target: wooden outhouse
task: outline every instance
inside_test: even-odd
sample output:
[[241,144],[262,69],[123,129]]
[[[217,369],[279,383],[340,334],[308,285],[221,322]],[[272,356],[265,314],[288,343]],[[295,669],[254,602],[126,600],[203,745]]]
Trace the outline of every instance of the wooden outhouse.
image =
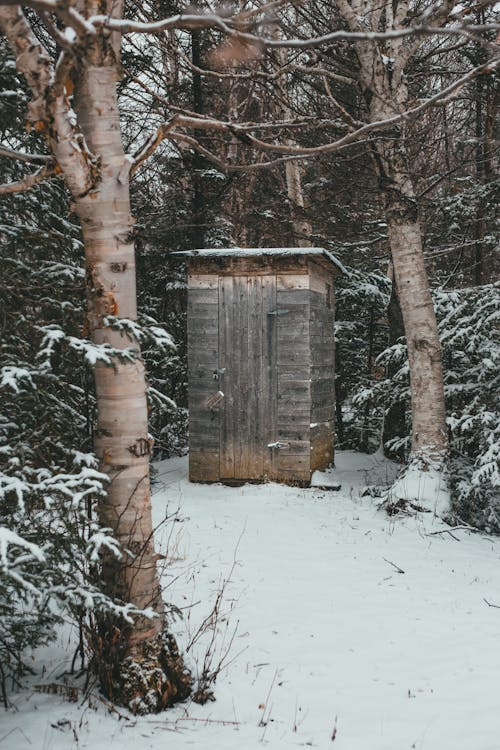
[[327,468],[333,460],[334,414],[334,277],[342,272],[342,265],[323,248],[276,248],[236,249],[200,250],[182,253],[188,260],[189,477],[191,481],[236,483],[272,480],[307,485],[314,470]]

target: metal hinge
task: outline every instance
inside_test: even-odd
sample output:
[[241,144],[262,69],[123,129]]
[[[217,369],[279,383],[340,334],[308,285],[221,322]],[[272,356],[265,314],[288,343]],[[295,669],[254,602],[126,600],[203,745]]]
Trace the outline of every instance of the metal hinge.
[[273,310],[267,313],[269,315],[282,315],[286,314],[290,312],[288,309],[275,309],[277,310]]
[[269,448],[274,449],[288,448],[289,447],[289,443],[279,441],[275,441],[277,442],[270,443],[266,446]]

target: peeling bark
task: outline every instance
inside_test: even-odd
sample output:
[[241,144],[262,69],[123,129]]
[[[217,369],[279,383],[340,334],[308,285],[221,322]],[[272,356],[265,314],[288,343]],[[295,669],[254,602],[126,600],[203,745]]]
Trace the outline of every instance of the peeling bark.
[[[120,626],[118,634],[116,623],[100,623],[99,638],[117,640],[117,653],[104,651],[95,658],[95,668],[100,677],[102,688],[114,699],[126,703],[139,712],[157,710],[189,693],[189,677],[183,671],[172,680],[172,670],[165,669],[170,655],[163,640],[165,626],[164,609],[156,566],[151,513],[149,463],[152,444],[148,432],[145,370],[137,343],[108,325],[107,316],[136,320],[136,282],[132,216],[130,207],[128,162],[123,149],[116,93],[117,70],[115,65],[89,65],[82,66],[75,82],[75,108],[86,142],[99,159],[99,179],[94,190],[82,197],[76,197],[74,207],[81,223],[85,249],[87,277],[87,322],[89,335],[96,344],[108,344],[117,350],[134,349],[134,362],[116,360],[112,368],[98,363],[95,368],[97,400],[97,423],[95,449],[101,463],[101,468],[110,478],[105,500],[99,503],[98,512],[102,525],[110,528],[127,553],[119,560],[111,556],[106,559],[103,572],[106,593],[141,609],[151,609],[155,617],[136,616],[133,627]],[[141,684],[147,696],[153,690],[155,698],[142,703]],[[141,675],[135,687],[131,687],[131,677]]]
[[[130,160],[125,155],[121,136],[116,87],[119,69],[119,35],[102,31],[81,43],[72,57],[61,56],[54,70],[47,52],[37,39],[19,6],[0,7],[0,27],[11,45],[19,71],[24,74],[33,94],[29,112],[31,124],[46,135],[47,142],[74,200],[73,207],[81,222],[85,250],[87,289],[86,334],[97,344],[108,344],[116,350],[133,350],[133,359],[114,356],[112,368],[99,363],[94,367],[97,396],[97,428],[95,432],[95,449],[102,470],[110,477],[106,496],[98,501],[98,516],[103,526],[111,529],[124,550],[120,560],[110,554],[103,559],[102,585],[105,592],[122,603],[130,603],[138,610],[149,610],[152,616],[137,616],[131,624],[110,616],[98,618],[95,630],[89,636],[93,653],[93,667],[107,696],[141,713],[158,710],[188,696],[191,682],[172,637],[165,635],[165,615],[154,552],[150,494],[149,463],[151,444],[148,432],[145,372],[138,344],[110,326],[108,316],[136,320],[135,261],[129,191]],[[84,16],[101,10],[103,5],[92,0],[82,0],[79,10]],[[121,13],[121,2],[109,3],[109,10],[114,16]],[[67,91],[74,88],[73,114]]]

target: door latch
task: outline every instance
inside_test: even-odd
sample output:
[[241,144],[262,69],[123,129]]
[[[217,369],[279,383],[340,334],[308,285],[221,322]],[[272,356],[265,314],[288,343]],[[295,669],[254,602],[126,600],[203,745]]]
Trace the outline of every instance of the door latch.
[[213,371],[213,378],[214,380],[218,380],[220,376],[224,374],[226,370],[226,368],[221,368]]
[[289,443],[285,442],[278,441],[267,444],[269,445],[266,446],[271,449],[276,449],[287,448],[289,447]]
[[269,315],[282,315],[286,314],[290,312],[288,309],[276,309],[266,313]]

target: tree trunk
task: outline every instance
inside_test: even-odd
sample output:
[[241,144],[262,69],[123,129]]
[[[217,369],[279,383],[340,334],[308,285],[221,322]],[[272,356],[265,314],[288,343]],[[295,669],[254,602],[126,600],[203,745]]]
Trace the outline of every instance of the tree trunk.
[[[287,192],[290,204],[291,223],[292,227],[293,244],[299,247],[311,247],[311,240],[312,226],[306,215],[300,170],[300,163],[296,160],[289,160],[285,164]],[[289,116],[290,112],[288,108],[285,113],[285,116]],[[293,142],[289,140],[288,143],[293,146]]]
[[407,342],[411,384],[412,442],[412,454],[426,465],[430,463],[442,464],[447,452],[447,440],[441,346],[438,334],[437,323],[424,262],[422,239],[417,205],[408,173],[404,165],[404,155],[393,147],[392,152],[379,148],[383,170],[381,177],[381,187],[384,197],[391,254]]
[[[411,458],[420,461],[424,467],[433,464],[443,466],[448,446],[447,438],[442,357],[436,318],[424,260],[423,245],[418,206],[408,165],[408,158],[405,147],[406,134],[398,128],[389,139],[377,143],[372,150],[388,226],[388,236],[391,256],[406,338],[410,373],[412,428]],[[389,117],[391,112],[388,106],[390,92],[386,92],[387,97],[382,105],[380,98],[373,100],[370,114],[373,121]],[[400,92],[401,99],[406,96],[406,91]]]
[[[384,455],[392,460],[404,462],[404,451],[403,447],[395,449],[387,447],[388,442],[398,438],[403,439],[406,434],[405,402],[398,400],[391,403],[384,415],[382,440]],[[393,346],[405,335],[402,315],[393,268],[391,262],[390,275],[392,282],[391,294],[387,309],[388,327],[389,331],[388,340],[389,346]],[[399,368],[399,365],[390,365],[387,369],[387,375],[390,379]]]
[[81,222],[85,249],[88,305],[87,325],[91,340],[98,345],[107,344],[116,349],[134,351],[132,362],[114,356],[112,367],[97,363],[95,369],[97,400],[97,423],[95,447],[103,471],[109,476],[107,495],[97,506],[101,525],[111,530],[126,552],[119,559],[108,553],[103,565],[104,589],[106,593],[141,610],[150,609],[154,617],[134,616],[133,625],[114,621],[100,622],[95,642],[93,664],[107,695],[139,712],[155,711],[189,694],[189,676],[185,674],[174,643],[164,641],[165,618],[154,550],[150,495],[149,462],[152,444],[148,432],[145,371],[137,342],[109,325],[108,316],[136,320],[136,277],[129,190],[129,164],[125,158],[121,136],[116,91],[116,65],[89,65],[81,67],[75,82],[75,109],[88,146],[99,159],[99,179],[94,190],[84,196],[75,198],[75,210]]
[[[412,438],[412,458],[426,469],[435,464],[442,468],[447,452],[447,438],[441,349],[434,309],[424,262],[422,237],[416,200],[406,150],[406,133],[403,127],[396,127],[374,143],[372,149],[388,224],[388,237],[407,341],[411,386]],[[369,120],[374,124],[408,108],[409,96],[404,69],[421,44],[421,39],[404,40],[403,36],[396,36],[381,43],[363,39],[355,43],[359,66],[358,80],[369,112]],[[335,0],[338,9],[351,31],[370,29],[374,32],[401,30],[413,21],[408,3],[364,3],[359,0]],[[424,21],[439,26],[445,23],[452,8],[451,2],[445,1],[428,11]]]
[[[136,320],[135,264],[129,194],[130,161],[125,157],[121,135],[116,92],[120,36],[100,34],[86,40],[77,70],[74,58],[62,59],[54,72],[48,53],[36,37],[20,6],[0,8],[0,25],[12,49],[18,69],[25,77],[33,95],[28,112],[32,124],[46,135],[47,142],[74,200],[74,208],[81,222],[85,251],[88,299],[87,332],[94,343],[129,352],[129,356],[111,355],[111,366],[96,362],[97,420],[95,447],[102,469],[110,478],[106,496],[98,501],[98,515],[104,528],[111,528],[124,551],[119,559],[111,553],[104,554],[102,588],[106,594],[133,608],[129,620],[110,614],[96,617],[96,629],[88,634],[93,654],[92,665],[107,696],[137,712],[155,711],[189,695],[190,681],[173,639],[164,633],[165,617],[154,552],[149,479],[149,457],[151,446],[148,434],[145,372],[136,340],[110,326],[107,316]],[[70,111],[69,94],[69,70],[74,74],[74,112]],[[103,3],[82,2],[82,12],[99,12]],[[121,2],[113,3],[113,15],[120,14]],[[133,614],[148,609],[149,616]]]

